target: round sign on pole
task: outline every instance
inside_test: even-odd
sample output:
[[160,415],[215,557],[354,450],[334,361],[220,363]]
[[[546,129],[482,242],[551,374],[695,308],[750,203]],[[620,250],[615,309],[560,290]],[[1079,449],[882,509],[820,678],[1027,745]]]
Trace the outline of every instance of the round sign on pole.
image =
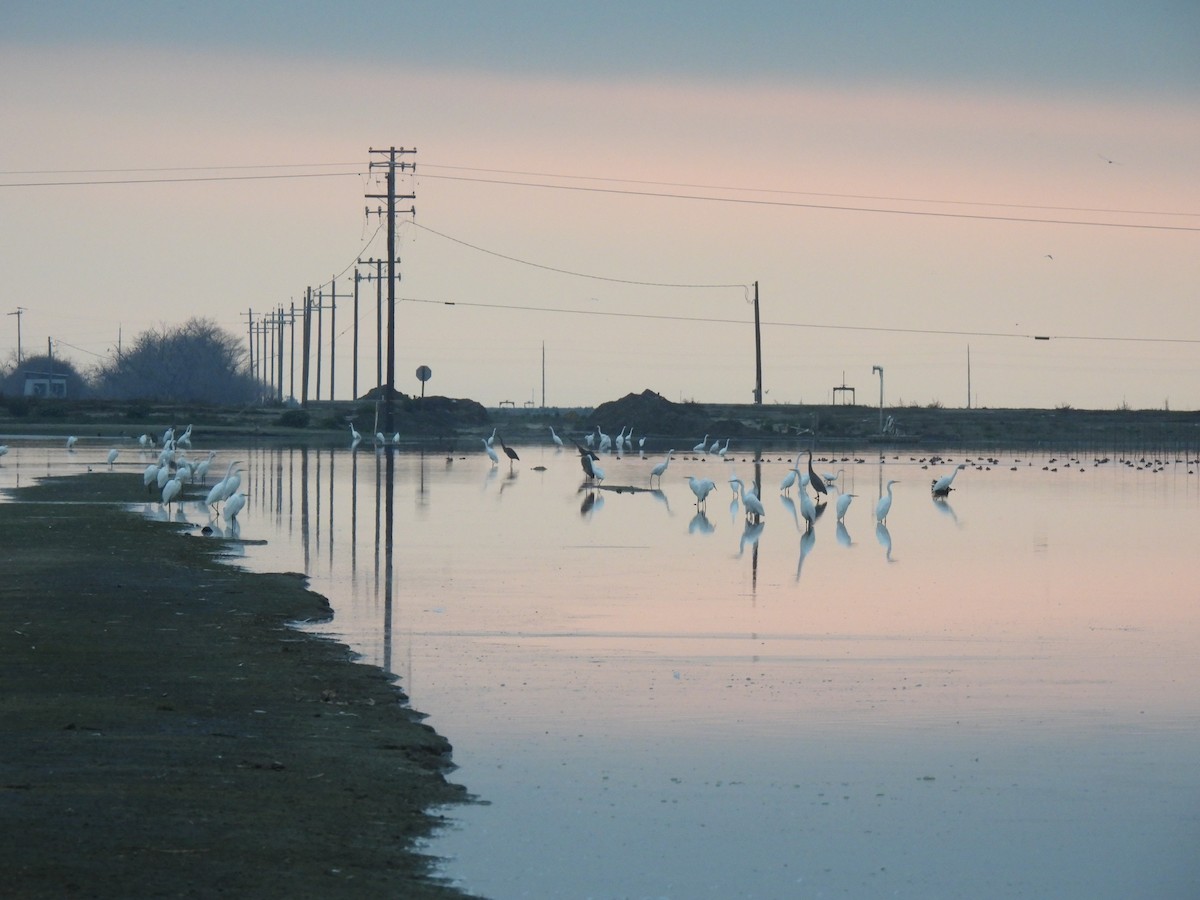
[[432,372],[430,368],[426,365],[422,365],[417,367],[415,374],[422,385],[422,399],[424,398],[425,392],[425,383],[431,378]]

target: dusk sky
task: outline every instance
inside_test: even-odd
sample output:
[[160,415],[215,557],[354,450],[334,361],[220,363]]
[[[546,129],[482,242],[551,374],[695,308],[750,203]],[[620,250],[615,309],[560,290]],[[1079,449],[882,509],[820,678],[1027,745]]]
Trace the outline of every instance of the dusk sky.
[[[861,404],[876,405],[883,366],[887,405],[967,405],[969,346],[972,402],[980,406],[1200,409],[1200,5],[1193,0],[976,4],[941,2],[556,3],[76,2],[9,0],[0,6],[0,267],[5,315],[21,307],[23,352],[61,355],[86,370],[146,329],[201,316],[244,335],[247,311],[270,312],[338,279],[336,396],[350,398],[353,262],[387,254],[378,218],[363,213],[383,184],[368,170],[369,148],[415,147],[416,174],[399,182],[417,209],[400,227],[396,387],[417,393],[416,365],[432,367],[431,394],[541,405],[544,344],[547,405],[592,405],[650,388],[673,400],[751,402],[754,382],[753,282],[760,283],[765,402],[827,403],[844,378]],[[375,384],[374,284],[361,285],[359,393]],[[17,316],[0,316],[0,364],[16,361]],[[327,398],[330,321],[325,319],[325,384]]]

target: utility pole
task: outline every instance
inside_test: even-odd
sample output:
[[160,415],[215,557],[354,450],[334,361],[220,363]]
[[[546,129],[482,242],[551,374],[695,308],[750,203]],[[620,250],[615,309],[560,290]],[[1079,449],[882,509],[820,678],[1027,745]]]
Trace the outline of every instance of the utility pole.
[[[336,341],[337,337],[336,324],[336,302],[338,295],[336,289],[336,278],[331,278],[330,301],[331,321],[330,374],[330,385],[329,398],[332,402],[335,398],[336,368]],[[344,299],[348,299],[350,295],[344,294],[340,296]]]
[[359,344],[359,284],[362,279],[361,274],[356,267],[354,273],[353,308],[353,353],[352,376],[352,399],[358,399],[358,366]]
[[[378,162],[370,161],[369,170],[386,167],[386,185],[387,191],[385,195],[371,194],[366,195],[367,199],[385,199],[387,203],[386,212],[387,217],[388,313],[387,370],[387,393],[385,411],[385,427],[388,434],[393,432],[393,402],[395,390],[395,316],[396,250],[395,243],[396,233],[397,199],[415,199],[415,194],[402,195],[398,198],[396,194],[396,169],[415,171],[415,163],[397,162],[397,154],[415,154],[417,150],[391,147],[387,150],[369,149],[371,154],[386,155],[386,159]],[[415,205],[407,212],[415,216]],[[367,214],[371,212],[368,207]]]
[[302,371],[301,386],[302,396],[301,403],[304,408],[308,408],[308,398],[311,334],[311,320],[312,288],[306,288],[303,315],[302,342]]
[[756,353],[756,378],[754,394],[756,405],[761,405],[763,396],[762,381],[762,358],[761,335],[759,301],[759,282],[754,281],[754,296],[753,300],[754,306],[755,337]]
[[289,378],[290,380],[289,395],[294,401],[296,396],[295,389],[295,325],[296,317],[294,300],[291,300],[289,322],[290,326],[290,355],[289,353],[290,365]]
[[253,313],[252,308],[248,308],[246,315],[247,319],[247,329],[249,358],[248,365],[249,374],[254,378],[254,364],[255,360],[254,345]]
[[285,321],[283,308],[279,307],[276,312],[276,322],[277,330],[276,341],[278,348],[276,364],[277,374],[277,385],[276,398],[279,403],[283,403],[283,360],[284,330]]
[[19,367],[22,363],[22,358],[21,318],[26,308],[18,306],[14,311],[7,314],[8,315],[17,317],[17,366]]

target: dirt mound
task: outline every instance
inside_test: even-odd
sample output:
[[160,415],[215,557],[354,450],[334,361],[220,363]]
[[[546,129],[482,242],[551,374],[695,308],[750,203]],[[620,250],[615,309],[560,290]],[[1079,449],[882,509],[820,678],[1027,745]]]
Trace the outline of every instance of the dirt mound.
[[631,393],[617,400],[602,404],[593,411],[592,420],[607,430],[614,431],[630,425],[635,433],[661,435],[689,435],[695,432],[700,435],[708,426],[709,418],[703,406],[692,403],[677,404],[670,401],[648,388],[640,394]]

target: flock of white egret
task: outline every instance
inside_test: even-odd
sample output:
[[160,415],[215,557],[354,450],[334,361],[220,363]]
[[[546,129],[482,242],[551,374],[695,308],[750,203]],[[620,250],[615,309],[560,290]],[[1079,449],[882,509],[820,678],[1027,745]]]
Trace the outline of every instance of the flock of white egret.
[[[159,439],[145,432],[138,437],[139,453],[145,457],[157,451],[156,460],[146,465],[143,474],[143,483],[149,497],[159,497],[160,504],[168,510],[184,500],[185,487],[203,487],[207,485],[209,469],[217,455],[217,451],[209,451],[204,459],[193,459],[186,454],[191,445],[193,426],[189,424],[184,432],[177,437],[173,426],[165,430]],[[248,496],[241,489],[240,459],[228,463],[224,477],[210,487],[203,502],[213,521],[220,514],[233,527],[237,527],[237,517],[245,507]],[[120,454],[120,450],[114,447],[105,455],[108,467],[111,471]],[[66,438],[66,450],[73,455],[77,452],[78,437],[73,435]]]

